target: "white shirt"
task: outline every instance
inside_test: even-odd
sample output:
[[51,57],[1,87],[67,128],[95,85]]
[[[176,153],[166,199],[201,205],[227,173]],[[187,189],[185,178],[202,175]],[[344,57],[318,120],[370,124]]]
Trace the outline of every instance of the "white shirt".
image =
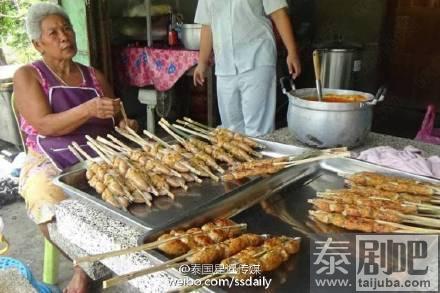
[[287,7],[287,0],[199,0],[194,22],[197,23],[210,26],[213,34],[213,46],[216,64],[216,75],[234,75],[248,71],[258,66],[272,66],[276,65],[276,47],[272,24],[268,16],[270,14],[281,8]]

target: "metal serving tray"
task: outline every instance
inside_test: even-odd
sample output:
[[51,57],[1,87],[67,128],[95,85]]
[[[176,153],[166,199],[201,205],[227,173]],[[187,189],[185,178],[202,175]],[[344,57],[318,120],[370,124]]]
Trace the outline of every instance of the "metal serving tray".
[[[344,187],[344,180],[339,174],[369,171],[412,178],[422,181],[440,183],[440,181],[387,168],[354,159],[343,158],[341,159],[332,159],[310,164],[302,169],[302,174],[293,182],[284,188],[276,191],[269,196],[262,196],[258,204],[241,208],[237,207],[232,213],[240,212],[230,219],[240,223],[247,223],[249,232],[260,234],[284,235],[293,237],[302,236],[301,248],[298,254],[292,257],[278,269],[267,276],[272,279],[270,292],[309,292],[310,274],[309,255],[310,242],[317,234],[332,233],[356,233],[329,225],[314,222],[308,218],[308,211],[312,206],[306,201],[315,197],[316,193],[330,188],[335,189]],[[199,214],[186,222],[182,222],[173,228],[188,227],[187,223],[193,223],[198,220],[210,220],[212,212],[217,210],[217,206],[207,207]],[[151,231],[145,235],[144,242],[153,240],[165,231]],[[156,251],[151,251],[150,254],[160,262],[168,260],[164,255]],[[247,292],[259,291],[259,288],[251,288],[242,287],[232,289],[232,291]],[[231,290],[227,288],[208,288],[219,292]],[[176,269],[168,272],[181,277]]]
[[[228,182],[217,182],[207,179],[201,184],[194,183],[189,185],[188,191],[180,190],[174,190],[176,197],[174,201],[166,197],[159,197],[154,200],[153,207],[149,208],[145,204],[131,205],[127,212],[114,207],[102,200],[95,190],[88,185],[85,174],[87,168],[83,165],[73,170],[65,173],[55,178],[54,183],[62,188],[66,193],[72,197],[86,202],[99,209],[106,211],[112,217],[125,223],[138,226],[146,231],[155,230],[162,230],[166,227],[171,226],[202,213],[206,206],[213,206],[225,200],[238,197],[242,200],[248,200],[248,196],[253,197],[253,193],[259,193],[255,189],[254,185],[262,187],[269,186],[277,187],[274,181],[281,183],[292,180],[299,174],[293,169],[288,172],[283,172],[279,175],[271,176],[269,178],[257,177],[240,181]],[[266,156],[271,157],[275,157],[283,155],[297,155],[303,153],[306,149],[292,146],[260,140],[260,142],[266,145],[266,149],[262,153]],[[238,196],[244,193],[246,196]],[[224,213],[223,208],[219,212]],[[278,178],[275,181],[272,177]]]

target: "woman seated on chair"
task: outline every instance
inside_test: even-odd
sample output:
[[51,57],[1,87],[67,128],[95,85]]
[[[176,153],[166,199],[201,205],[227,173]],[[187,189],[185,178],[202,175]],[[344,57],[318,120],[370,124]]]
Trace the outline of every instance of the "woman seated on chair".
[[[20,176],[20,191],[25,200],[31,219],[39,225],[47,239],[47,223],[54,219],[54,206],[65,198],[63,191],[52,183],[52,179],[65,169],[75,164],[77,160],[66,147],[74,141],[83,146],[85,151],[90,152],[86,145],[84,134],[95,135],[108,133],[113,129],[120,110],[120,101],[116,98],[109,84],[98,70],[76,63],[72,59],[77,53],[75,34],[68,16],[58,5],[46,3],[37,3],[30,7],[26,17],[26,26],[27,32],[34,46],[41,53],[42,59],[22,67],[16,71],[14,78],[14,92],[17,109],[21,118],[21,128],[26,137],[27,159]],[[81,269],[75,268],[74,277],[64,292],[86,292],[87,277]],[[137,123],[133,120],[128,120],[128,126],[137,129]],[[124,127],[125,123],[121,119],[119,126]]]

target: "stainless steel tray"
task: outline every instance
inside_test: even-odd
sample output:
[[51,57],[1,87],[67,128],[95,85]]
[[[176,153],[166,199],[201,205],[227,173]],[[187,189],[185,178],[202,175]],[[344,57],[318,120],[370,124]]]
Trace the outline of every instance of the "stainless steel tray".
[[[367,171],[371,171],[400,176],[436,183],[440,183],[440,181],[399,171],[353,159],[344,158],[327,160],[305,166],[297,172],[303,172],[293,182],[268,196],[261,197],[259,203],[252,206],[247,206],[243,208],[236,206],[236,211],[242,211],[231,218],[235,221],[247,223],[249,232],[260,234],[270,233],[274,235],[301,236],[302,240],[301,249],[299,253],[291,258],[277,270],[267,276],[273,280],[269,291],[276,292],[309,292],[310,277],[309,273],[310,267],[309,263],[310,259],[309,251],[310,247],[310,239],[314,238],[316,234],[331,233],[356,233],[333,226],[313,222],[308,217],[308,211],[311,207],[307,200],[315,197],[316,193],[331,188],[342,188],[345,180],[339,174]],[[209,220],[212,213],[218,207],[212,206],[200,211],[200,213],[187,221],[179,223],[175,228],[186,227],[188,223],[193,223],[198,220]],[[144,241],[151,241],[163,231],[151,231],[145,235]],[[150,254],[160,261],[166,261],[167,257],[153,250]],[[255,292],[259,289],[242,287],[233,289],[233,291],[246,292]],[[223,288],[209,288],[214,291],[231,290]],[[180,276],[176,270],[169,270],[172,275]]]
[[[108,212],[110,216],[128,224],[135,225],[147,231],[154,230],[162,230],[168,226],[173,226],[180,222],[193,217],[205,209],[206,206],[213,206],[229,198],[234,198],[244,192],[249,196],[253,196],[251,192],[256,192],[254,186],[265,186],[270,183],[272,179],[257,177],[251,179],[238,182],[215,182],[211,180],[205,180],[200,184],[195,183],[189,185],[188,191],[179,190],[175,190],[176,199],[174,201],[166,197],[160,197],[155,199],[152,209],[143,204],[141,205],[130,205],[128,212],[115,208],[101,199],[94,189],[88,185],[85,174],[86,170],[85,166],[81,166],[71,171],[65,173],[55,178],[54,183],[62,188],[66,193],[72,197],[89,203],[97,208]],[[265,141],[260,141],[268,147],[263,151],[264,155],[273,157],[290,154],[295,155],[303,153],[306,149],[302,148]],[[296,176],[296,172],[282,173],[279,180],[285,181],[286,175],[290,177]],[[225,212],[222,208],[220,212]]]

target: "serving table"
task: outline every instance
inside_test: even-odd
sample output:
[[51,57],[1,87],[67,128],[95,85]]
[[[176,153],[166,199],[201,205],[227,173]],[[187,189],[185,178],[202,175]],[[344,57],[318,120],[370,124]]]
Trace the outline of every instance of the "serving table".
[[[96,254],[136,245],[147,230],[138,225],[131,225],[125,222],[116,220],[107,213],[90,207],[83,203],[70,199],[61,203],[56,210],[57,222],[53,228],[62,239],[54,235],[54,242],[66,241],[76,248],[71,250],[73,258],[86,254]],[[304,196],[311,192],[311,188],[318,188],[311,185],[305,185],[316,179],[313,174],[324,173],[324,178],[329,175],[328,170],[312,170],[313,172],[304,176],[297,185],[280,192],[269,198],[269,204],[258,204],[237,215],[234,220],[247,222],[253,231],[251,232],[281,233],[287,229],[291,230],[292,224],[280,218],[280,214],[272,208],[276,202],[283,202],[283,198],[295,196],[292,192],[298,193],[299,200],[304,201]],[[114,273],[119,275],[149,267],[162,261],[156,253],[149,252],[138,253],[105,259],[101,262]],[[180,275],[174,271],[161,272],[131,280],[130,284],[140,292],[163,292],[169,290],[173,280],[179,279]],[[393,147],[400,148],[410,144],[422,150],[428,155],[435,155],[440,153],[440,146],[426,144],[406,139],[371,133],[363,146],[353,151],[360,151],[367,148],[382,145],[389,145]],[[292,263],[288,264],[285,270],[287,281],[279,282],[278,288],[282,289],[294,282],[302,284],[296,284],[297,288],[307,289],[308,284],[307,273],[299,270],[288,271],[297,266],[303,267],[308,261],[308,248],[306,243],[298,256],[293,258]],[[271,134],[264,137],[264,139],[286,143],[301,147],[305,147],[292,138],[286,129],[280,129]],[[284,210],[288,210],[290,214],[304,212],[304,204],[298,206],[287,204],[283,206]],[[268,220],[279,226],[275,231],[263,231]],[[303,237],[305,232],[299,229],[294,232]],[[342,182],[335,182],[336,186]],[[99,273],[94,277],[99,278]]]

